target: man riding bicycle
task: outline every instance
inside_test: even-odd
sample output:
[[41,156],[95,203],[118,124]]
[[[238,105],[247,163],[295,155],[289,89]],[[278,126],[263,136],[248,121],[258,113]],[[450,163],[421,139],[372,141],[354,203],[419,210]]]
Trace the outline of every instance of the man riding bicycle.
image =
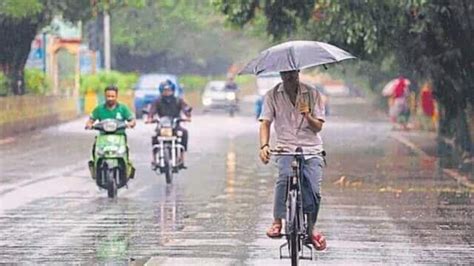
[[[309,232],[312,232],[311,240],[316,249],[323,250],[326,246],[326,239],[312,226],[316,223],[321,199],[320,188],[322,179],[324,160],[323,142],[319,133],[322,129],[325,119],[323,106],[319,92],[310,86],[299,81],[299,70],[280,72],[282,81],[265,95],[262,113],[259,119],[261,123],[260,128],[260,152],[259,156],[264,165],[270,161],[270,127],[273,122],[276,133],[277,148],[293,152],[297,147],[301,147],[305,153],[322,154],[311,156],[305,156],[302,186],[303,186],[304,212],[309,216]],[[281,238],[282,221],[286,215],[285,200],[288,176],[292,174],[292,157],[277,157],[279,175],[275,186],[274,209],[274,221],[266,233],[271,238]]]

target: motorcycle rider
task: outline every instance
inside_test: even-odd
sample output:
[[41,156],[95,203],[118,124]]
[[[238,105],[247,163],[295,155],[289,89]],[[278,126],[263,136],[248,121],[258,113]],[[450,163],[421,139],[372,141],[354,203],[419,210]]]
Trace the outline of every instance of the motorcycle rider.
[[225,90],[228,91],[233,92],[237,92],[238,90],[238,86],[236,82],[235,83],[233,74],[228,73],[227,78],[225,85]]
[[[191,113],[192,109],[182,98],[178,98],[174,95],[174,91],[175,87],[170,85],[168,82],[164,82],[159,86],[160,92],[160,97],[152,103],[149,115],[146,123],[151,123],[155,114],[160,118],[165,116],[170,117],[173,119],[177,118],[181,118],[181,112],[183,112],[188,119],[191,117]],[[181,169],[186,169],[186,166],[184,164],[184,154],[188,148],[188,131],[179,124],[173,133],[174,135],[178,131],[182,131],[182,145],[184,146],[184,150],[181,154],[181,156],[179,159],[181,163],[180,166]],[[158,144],[157,137],[161,133],[157,131],[156,134],[152,138],[152,145]],[[156,170],[156,154],[153,150],[153,156],[152,167]]]
[[[92,129],[95,121],[101,121],[107,119],[114,119],[122,121],[127,121],[127,127],[134,128],[136,124],[136,121],[134,115],[126,105],[118,102],[117,100],[118,96],[118,87],[114,85],[109,85],[111,86],[106,87],[104,91],[106,100],[106,102],[97,106],[92,112],[85,126],[86,129]],[[96,142],[94,141],[92,152],[93,157],[95,157],[95,152]],[[122,134],[126,136],[125,129],[117,132],[118,134]],[[93,161],[89,161],[89,165],[93,164]],[[128,145],[127,148],[127,157],[128,155]]]

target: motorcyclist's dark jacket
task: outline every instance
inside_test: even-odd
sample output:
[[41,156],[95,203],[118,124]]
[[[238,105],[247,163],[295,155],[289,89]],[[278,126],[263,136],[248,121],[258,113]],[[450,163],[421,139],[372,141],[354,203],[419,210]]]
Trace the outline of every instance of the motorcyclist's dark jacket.
[[150,114],[152,117],[155,113],[156,114],[160,117],[167,116],[175,118],[181,117],[180,116],[181,111],[188,112],[186,111],[190,108],[189,107],[182,99],[179,99],[172,95],[173,96],[163,96],[158,99],[153,103],[151,107]]

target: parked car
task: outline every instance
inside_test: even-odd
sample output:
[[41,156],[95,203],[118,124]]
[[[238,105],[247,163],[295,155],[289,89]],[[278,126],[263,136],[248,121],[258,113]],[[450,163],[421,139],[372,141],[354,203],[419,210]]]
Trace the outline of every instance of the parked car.
[[203,111],[208,112],[212,110],[223,110],[229,112],[230,115],[233,116],[235,112],[239,110],[237,95],[237,90],[230,90],[226,89],[226,81],[215,80],[208,82],[204,89],[202,96],[202,102],[204,107]]
[[158,89],[160,84],[161,83],[169,79],[174,84],[176,88],[175,93],[176,96],[181,98],[184,96],[184,92],[178,82],[178,78],[174,75],[166,74],[161,74],[153,73],[151,74],[145,74],[140,77],[135,87],[135,99],[134,97],[135,113],[137,118],[141,118],[143,115],[143,109],[146,108],[160,96],[160,93]]

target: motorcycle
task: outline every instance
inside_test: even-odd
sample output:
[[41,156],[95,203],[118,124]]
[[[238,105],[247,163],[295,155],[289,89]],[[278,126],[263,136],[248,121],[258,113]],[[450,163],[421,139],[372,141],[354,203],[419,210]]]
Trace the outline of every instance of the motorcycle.
[[182,141],[183,132],[178,129],[180,122],[190,121],[186,119],[167,117],[160,117],[160,120],[151,120],[158,125],[157,126],[156,131],[157,131],[156,142],[153,146],[154,159],[156,158],[154,171],[158,174],[165,174],[166,183],[171,185],[174,174],[176,174],[182,169],[181,167],[185,162],[180,161],[181,155],[185,149],[181,143]]
[[119,131],[127,128],[126,122],[113,119],[106,119],[93,125],[92,129],[97,130],[102,133],[96,137],[95,149],[94,147],[93,161],[89,161],[89,169],[99,188],[107,190],[107,194],[109,198],[115,198],[117,195],[117,190],[127,185],[129,180],[135,176],[135,169],[131,164],[128,157],[128,151],[126,137],[124,134],[118,134]]

